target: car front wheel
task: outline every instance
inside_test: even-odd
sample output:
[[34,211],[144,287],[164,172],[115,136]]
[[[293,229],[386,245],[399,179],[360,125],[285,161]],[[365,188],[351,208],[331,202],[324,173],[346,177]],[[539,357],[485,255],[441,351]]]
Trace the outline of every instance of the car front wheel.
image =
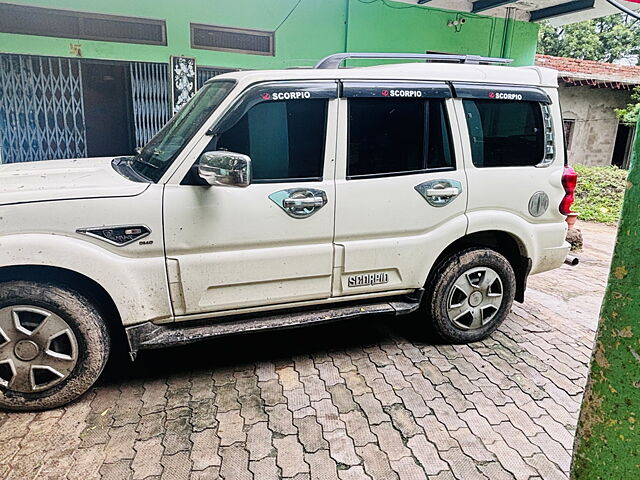
[[0,408],[12,410],[38,410],[58,407],[78,398],[92,386],[103,370],[109,355],[110,341],[107,328],[99,312],[90,301],[73,290],[51,284],[28,281],[11,281],[0,284]]
[[482,248],[472,248],[453,255],[441,264],[427,287],[424,309],[431,320],[433,329],[444,341],[452,343],[468,343],[481,340],[489,336],[505,319],[511,308],[515,294],[516,284],[514,271],[507,259],[502,255],[490,249]]

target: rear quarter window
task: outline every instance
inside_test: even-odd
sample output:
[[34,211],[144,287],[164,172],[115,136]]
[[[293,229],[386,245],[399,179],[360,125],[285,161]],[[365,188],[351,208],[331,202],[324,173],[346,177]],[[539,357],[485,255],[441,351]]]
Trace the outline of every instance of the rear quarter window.
[[525,166],[534,166],[542,162],[545,158],[545,134],[542,109],[540,103],[531,101],[476,100],[464,99],[463,104],[470,138],[473,164],[479,168]]

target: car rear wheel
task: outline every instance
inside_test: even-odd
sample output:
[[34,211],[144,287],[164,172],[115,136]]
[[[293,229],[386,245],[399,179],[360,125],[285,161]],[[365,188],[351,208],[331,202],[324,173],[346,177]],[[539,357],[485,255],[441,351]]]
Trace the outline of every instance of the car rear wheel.
[[58,407],[78,398],[92,386],[104,369],[110,350],[110,340],[106,326],[99,312],[89,300],[73,290],[49,284],[29,281],[11,281],[0,284],[0,407],[11,410],[38,410]]
[[514,271],[507,259],[497,252],[484,248],[472,248],[454,255],[443,261],[427,286],[423,310],[430,318],[433,328],[439,337],[449,343],[468,343],[484,339],[499,327],[511,309],[515,293],[516,283]]

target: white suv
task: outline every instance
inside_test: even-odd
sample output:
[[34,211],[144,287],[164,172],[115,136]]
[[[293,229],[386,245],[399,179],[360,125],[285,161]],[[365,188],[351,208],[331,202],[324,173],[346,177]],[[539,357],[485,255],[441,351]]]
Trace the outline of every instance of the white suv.
[[[243,71],[211,79],[136,157],[62,160],[0,166],[0,406],[14,410],[57,407],[78,397],[96,381],[108,358],[111,344],[125,332],[133,359],[139,350],[191,342],[215,336],[271,328],[281,328],[377,313],[408,314],[449,342],[472,342],[486,337],[500,325],[515,299],[522,303],[528,275],[561,266],[568,252],[565,217],[573,199],[575,173],[566,165],[555,71],[542,68],[496,66],[502,59],[438,55],[340,54],[325,58],[314,68],[279,71]],[[344,58],[397,57],[426,58],[427,63],[404,63],[358,68],[337,68]]]

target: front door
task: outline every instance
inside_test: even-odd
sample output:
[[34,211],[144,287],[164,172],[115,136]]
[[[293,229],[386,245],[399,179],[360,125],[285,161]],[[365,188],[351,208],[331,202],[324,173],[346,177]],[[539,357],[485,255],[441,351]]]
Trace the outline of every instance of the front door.
[[247,188],[197,185],[197,177],[166,185],[164,202],[167,266],[175,315],[201,315],[209,312],[236,311],[252,307],[293,303],[330,297],[333,261],[335,135],[337,111],[337,87],[335,82],[310,82],[291,84],[265,84],[249,89],[218,124],[216,134],[200,143],[202,152],[227,150],[251,156],[253,180]]
[[341,100],[340,133],[336,181],[336,271],[333,290],[334,297],[379,292],[396,292],[423,287],[429,270],[436,259],[449,244],[466,233],[467,184],[462,160],[456,153],[462,150],[455,123],[449,121],[452,104],[450,88],[445,83],[373,82],[345,82],[343,89],[345,98]]

